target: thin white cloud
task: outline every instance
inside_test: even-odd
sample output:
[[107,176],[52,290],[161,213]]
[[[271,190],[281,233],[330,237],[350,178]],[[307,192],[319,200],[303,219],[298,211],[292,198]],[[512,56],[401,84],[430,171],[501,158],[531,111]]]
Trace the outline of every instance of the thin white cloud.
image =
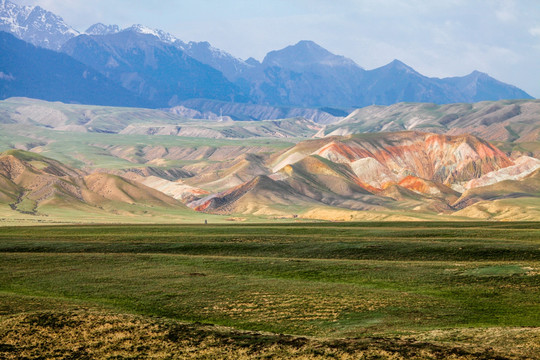
[[516,12],[515,1],[511,0],[503,0],[505,1],[501,1],[498,10],[495,11],[496,16],[501,22],[506,23],[513,22],[517,20],[517,16]]
[[15,78],[12,74],[7,74],[3,72],[0,71],[0,80],[12,81],[16,79]]
[[533,36],[540,37],[540,26],[539,26],[537,27],[536,27],[529,29],[529,33]]

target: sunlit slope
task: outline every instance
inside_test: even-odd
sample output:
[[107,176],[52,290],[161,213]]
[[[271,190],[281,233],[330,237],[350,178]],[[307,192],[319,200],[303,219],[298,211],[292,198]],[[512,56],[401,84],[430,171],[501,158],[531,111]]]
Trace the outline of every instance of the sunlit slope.
[[538,120],[540,113],[540,100],[504,100],[493,102],[482,102],[471,104],[458,104],[438,105],[426,103],[401,103],[389,106],[370,106],[356,110],[343,120],[328,126],[317,136],[344,135],[363,132],[372,132],[414,130],[426,131],[453,135],[462,134],[472,134],[487,140],[529,142],[538,140],[540,135],[540,124]]
[[514,198],[531,196],[535,197],[540,196],[540,170],[537,170],[521,180],[506,180],[490,185],[473,188],[465,192],[456,203],[456,206],[462,207],[466,204],[480,200],[491,200],[509,197]]
[[476,137],[468,135],[450,136],[413,131],[409,132],[366,134],[330,137],[323,139],[303,142],[283,153],[276,161],[273,170],[278,170],[289,164],[293,164],[310,155],[314,154],[336,163],[349,165],[359,179],[365,179],[368,185],[381,189],[393,183],[398,183],[408,176],[412,175],[423,179],[435,181],[449,185],[459,186],[466,181],[514,164],[508,156],[491,144]]
[[266,176],[262,175],[256,177],[250,181],[233,188],[229,190],[212,196],[191,204],[196,210],[201,211],[220,214],[243,214],[266,215],[291,215],[295,209],[307,208],[313,205],[314,200],[299,193],[285,183],[273,180]]
[[[523,157],[514,160],[495,146],[474,136],[468,135],[452,136],[412,131],[408,132],[367,134],[344,136],[337,136],[301,142],[287,150],[260,163],[262,173],[266,164],[269,173],[193,202],[188,205],[200,211],[231,214],[236,213],[260,213],[263,208],[267,214],[286,214],[290,216],[297,214],[300,207],[305,211],[300,211],[300,217],[338,220],[349,219],[397,219],[427,217],[439,214],[449,215],[463,208],[456,205],[462,193],[478,184],[510,178],[524,178],[537,166],[536,159]],[[283,206],[303,205],[283,211]],[[234,174],[233,167],[226,175]],[[533,184],[528,191],[535,192]],[[267,211],[271,207],[275,211]]]
[[192,212],[180,202],[158,191],[133,181],[115,175],[100,173],[87,175],[83,172],[64,165],[59,162],[37,154],[18,150],[12,150],[0,154],[0,182],[2,186],[0,193],[0,201],[10,206],[12,210],[24,214],[39,215],[48,213],[53,209],[64,209],[76,211],[87,211],[91,213],[109,212],[115,214],[146,213],[151,214],[154,208],[163,208],[178,211]]

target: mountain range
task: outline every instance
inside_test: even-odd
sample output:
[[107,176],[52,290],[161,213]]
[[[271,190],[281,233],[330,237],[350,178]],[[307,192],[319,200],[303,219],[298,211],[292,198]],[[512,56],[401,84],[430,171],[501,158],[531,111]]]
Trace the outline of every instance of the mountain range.
[[68,25],[64,21],[61,17],[38,6],[20,6],[7,0],[0,0],[0,31],[8,32],[25,41],[33,44],[37,46],[53,50],[59,50],[63,43],[72,38],[79,35],[79,32]]
[[5,98],[22,96],[53,101],[61,101],[69,103],[86,103],[90,102],[105,105],[130,106],[151,106],[151,102],[135,95],[91,67],[80,62],[65,54],[38,47],[20,40],[5,32],[0,32],[0,53],[10,55],[0,57],[0,97]]
[[162,41],[158,41],[154,35],[142,33],[134,29],[107,35],[82,35],[72,39],[63,45],[62,51],[77,60],[97,70],[116,83],[135,94],[151,102],[158,107],[172,107],[178,105],[180,101],[195,98],[209,98],[234,102],[248,100],[240,92],[221,72],[190,57],[177,47]]
[[[115,25],[94,24],[82,34],[69,26],[58,16],[39,7],[24,7],[2,0],[0,4],[0,29],[34,45],[62,52],[96,71],[113,83],[129,92],[131,99],[117,105],[131,105],[135,103],[141,107],[173,107],[193,99],[202,99],[270,106],[317,108],[323,107],[338,108],[344,110],[376,104],[387,105],[402,102],[432,102],[437,104],[506,99],[526,99],[531,97],[523,91],[476,71],[466,76],[442,79],[426,77],[397,60],[374,70],[365,70],[350,59],[333,54],[311,41],[302,41],[283,49],[269,52],[261,62],[251,58],[244,61],[213,47],[207,42],[184,42],[168,33],[138,25],[123,29]],[[33,93],[45,93],[45,84],[28,84],[28,79],[18,78],[1,68],[3,87],[2,99],[11,96],[36,96],[11,89],[41,87]],[[51,53],[30,51],[28,47],[17,46],[6,50],[12,59],[33,58],[48,65],[56,60]],[[73,94],[72,98],[53,98],[52,94],[48,99],[89,104],[105,104],[101,99],[90,94]],[[65,64],[65,85],[70,88],[69,79],[75,71],[72,64]],[[20,62],[18,66],[22,69],[30,65]],[[75,76],[73,81],[80,82],[80,76]],[[96,83],[95,93],[100,92]],[[53,71],[61,71],[61,66]]]

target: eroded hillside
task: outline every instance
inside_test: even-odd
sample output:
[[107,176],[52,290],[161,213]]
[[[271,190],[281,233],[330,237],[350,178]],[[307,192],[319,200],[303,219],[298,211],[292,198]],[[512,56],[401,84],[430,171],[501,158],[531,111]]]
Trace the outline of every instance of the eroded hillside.
[[[533,178],[540,165],[536,134],[538,101],[521,101],[437,106],[426,104],[400,104],[386,108],[374,107],[357,110],[340,122],[325,126],[300,118],[284,120],[249,122],[192,120],[162,111],[82,106],[14,99],[0,103],[2,114],[0,141],[3,149],[18,148],[42,154],[52,163],[35,168],[36,159],[25,163],[3,160],[9,170],[2,178],[1,201],[20,213],[31,214],[53,208],[75,207],[110,213],[144,215],[153,209],[134,209],[151,201],[158,201],[147,206],[168,209],[175,206],[194,215],[217,214],[247,219],[302,218],[335,220],[463,217],[535,219],[539,204]],[[516,141],[492,141],[501,138],[496,130],[502,127],[507,133],[514,132]],[[488,140],[466,133],[472,129],[487,135]],[[493,187],[506,189],[494,197]],[[395,131],[403,128],[423,129],[410,131]],[[514,210],[505,213],[505,206]],[[48,174],[46,169],[57,169]]]

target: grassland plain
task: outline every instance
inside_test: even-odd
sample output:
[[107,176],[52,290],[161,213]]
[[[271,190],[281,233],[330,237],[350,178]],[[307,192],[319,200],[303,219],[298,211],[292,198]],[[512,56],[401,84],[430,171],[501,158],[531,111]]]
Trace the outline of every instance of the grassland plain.
[[0,357],[11,358],[256,358],[477,359],[540,358],[540,223],[432,222],[404,223],[331,223],[208,225],[133,225],[0,227]]

